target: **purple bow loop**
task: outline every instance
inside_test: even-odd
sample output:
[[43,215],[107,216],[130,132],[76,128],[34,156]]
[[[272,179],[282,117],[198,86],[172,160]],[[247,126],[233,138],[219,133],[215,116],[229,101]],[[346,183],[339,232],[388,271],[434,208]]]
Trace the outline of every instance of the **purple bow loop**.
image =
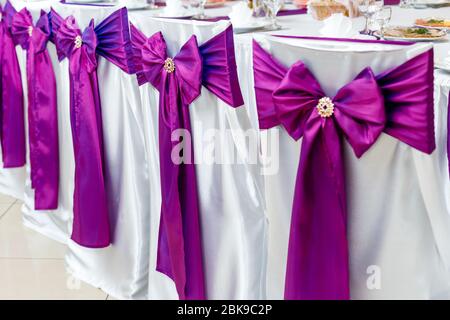
[[[268,127],[281,123],[288,133],[296,140],[303,137],[292,212],[286,275],[285,299],[349,299],[348,245],[347,240],[347,210],[345,188],[345,171],[342,150],[342,139],[346,139],[352,147],[355,153],[359,157],[372,146],[383,130],[386,122],[383,97],[371,69],[367,67],[352,81],[340,89],[333,98],[326,96],[314,76],[301,61],[296,63],[287,69],[261,48],[258,44],[254,43],[254,71],[257,106],[263,108],[262,116]],[[268,84],[274,84],[272,96]]]
[[7,0],[3,9],[1,12],[2,13],[1,18],[2,23],[4,23],[9,32],[9,30],[11,27],[13,18],[17,12],[15,8],[12,5],[9,0]]
[[[77,72],[77,69],[82,66],[88,72],[92,72],[96,69],[97,65],[96,49],[97,45],[97,37],[94,28],[94,22],[92,19],[86,29],[81,33],[73,16],[68,16],[59,27],[55,38],[56,42],[55,44],[60,52],[63,54],[58,57],[61,60],[67,57],[71,60],[71,68],[75,68],[71,72]],[[74,56],[78,57],[75,60]]]
[[102,21],[95,27],[95,33],[97,36],[97,45],[96,50],[97,54],[105,58],[116,65],[128,74],[134,74],[136,71],[136,65],[133,59],[133,50],[131,44],[129,25],[127,10],[125,7],[117,10]]
[[430,154],[435,148],[434,119],[434,97],[433,93],[434,73],[433,48],[422,53],[400,65],[384,72],[377,76],[377,80],[384,96],[387,116],[386,133],[423,152]]
[[191,36],[187,42],[182,47],[173,60],[173,63],[166,59],[165,61],[164,68],[168,75],[174,74],[177,80],[178,86],[180,91],[182,104],[187,105],[191,104],[201,93],[202,79],[202,58],[199,51],[196,36]]
[[32,17],[29,11],[25,8],[24,8],[13,16],[11,23],[11,32],[13,35],[15,43],[20,45],[24,50],[28,49],[30,40],[32,36],[35,32],[33,24]]
[[33,25],[32,17],[29,11],[25,8],[24,8],[14,16],[12,20],[11,31],[14,37],[16,43],[20,45],[25,50],[29,49],[30,43],[32,43],[34,48],[33,49],[34,52],[39,53],[46,50],[46,46],[49,39],[50,33],[50,28],[47,14],[43,11],[41,11],[41,15],[36,24],[36,26]]
[[233,107],[238,107],[244,104],[238,81],[232,26],[231,25],[222,32],[216,35],[204,43],[199,48],[203,62],[202,84],[222,100]]

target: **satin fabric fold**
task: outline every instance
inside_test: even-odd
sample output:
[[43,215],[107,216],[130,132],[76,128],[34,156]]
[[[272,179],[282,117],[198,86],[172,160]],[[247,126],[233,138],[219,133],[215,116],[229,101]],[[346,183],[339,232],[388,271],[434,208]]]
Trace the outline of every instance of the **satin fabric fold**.
[[72,234],[71,239],[83,247],[99,248],[108,246],[111,240],[105,188],[103,142],[101,107],[96,69],[97,65],[97,54],[101,55],[127,72],[131,73],[133,68],[129,60],[131,51],[129,34],[127,12],[124,7],[113,13],[95,28],[92,20],[87,28],[82,33],[72,15],[63,20],[54,10],[49,14],[52,25],[53,39],[57,48],[59,59],[69,58],[70,90],[70,112],[75,161],[74,217]]
[[[261,128],[266,129],[281,124],[294,139],[303,137],[293,203],[286,275],[285,299],[350,299],[348,259],[348,247],[346,235],[347,215],[345,185],[345,170],[342,155],[342,139],[347,140],[357,157],[361,157],[375,142],[382,131],[409,133],[403,141],[413,144],[415,140],[426,139],[422,144],[415,144],[420,149],[429,150],[433,148],[434,136],[430,135],[429,121],[413,130],[414,121],[430,114],[429,94],[428,71],[432,66],[422,63],[428,59],[429,51],[375,78],[370,68],[366,68],[351,82],[339,90],[331,100],[335,108],[329,117],[321,117],[317,108],[321,98],[325,96],[319,84],[301,60],[287,69],[254,40],[253,47],[254,71],[256,97]],[[422,88],[409,89],[401,85],[409,75],[400,71],[407,69],[425,68],[426,73],[409,73],[413,86],[425,86]],[[420,92],[420,96],[414,98],[407,94]],[[396,134],[402,137],[406,134]]]
[[26,65],[27,71],[28,101],[29,142],[31,175],[31,184],[35,192],[35,210],[47,210],[58,209],[59,163],[58,129],[57,110],[56,83],[52,62],[46,48],[50,33],[50,27],[47,14],[42,10],[39,19],[34,27],[31,15],[25,7],[13,17],[11,30],[15,40],[27,53],[27,61]]
[[8,0],[3,8],[0,12],[2,18],[0,22],[0,55],[1,63],[0,67],[1,85],[0,109],[1,114],[0,133],[3,163],[4,168],[12,168],[24,166],[26,161],[24,110],[23,92],[20,69],[15,48],[16,45],[11,34],[11,24],[16,11]]
[[171,153],[181,142],[171,136],[176,130],[182,129],[191,134],[189,106],[200,94],[202,84],[226,103],[234,107],[242,105],[243,101],[237,78],[232,29],[228,28],[199,47],[195,35],[188,40],[173,59],[174,69],[169,69],[167,63],[168,59],[166,43],[161,33],[157,33],[147,39],[137,28],[131,25],[131,33],[135,56],[138,66],[137,78],[140,85],[149,82],[160,92],[159,129],[160,169],[162,199],[157,261],[157,270],[169,276],[174,282],[180,299],[206,299],[199,214],[199,205],[192,144],[183,145],[182,161],[175,163]]

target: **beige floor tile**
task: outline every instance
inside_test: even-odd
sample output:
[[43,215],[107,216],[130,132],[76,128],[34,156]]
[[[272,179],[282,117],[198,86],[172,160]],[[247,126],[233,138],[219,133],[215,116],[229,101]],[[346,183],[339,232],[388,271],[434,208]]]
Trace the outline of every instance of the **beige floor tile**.
[[63,260],[27,259],[16,259],[0,258],[0,299],[76,299],[99,300],[105,300],[107,295],[100,290],[75,279],[66,273]]
[[13,204],[0,203],[0,220],[2,216],[6,213],[8,209],[10,209]]
[[22,220],[21,205],[19,204],[14,204],[0,219],[0,258],[33,258],[46,259],[50,258],[55,259],[63,259],[66,250],[66,246],[48,238],[30,229],[23,226]]
[[0,204],[11,204],[15,202],[16,200],[15,198],[2,194],[0,194]]

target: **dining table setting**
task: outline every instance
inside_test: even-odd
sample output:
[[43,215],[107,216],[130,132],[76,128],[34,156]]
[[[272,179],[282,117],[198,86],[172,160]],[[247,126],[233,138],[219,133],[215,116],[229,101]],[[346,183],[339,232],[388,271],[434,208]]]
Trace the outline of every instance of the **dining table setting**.
[[120,299],[285,299],[292,300],[405,299],[450,299],[450,0],[0,0],[1,151],[0,192],[22,200],[23,225],[66,245],[65,264],[69,274]]

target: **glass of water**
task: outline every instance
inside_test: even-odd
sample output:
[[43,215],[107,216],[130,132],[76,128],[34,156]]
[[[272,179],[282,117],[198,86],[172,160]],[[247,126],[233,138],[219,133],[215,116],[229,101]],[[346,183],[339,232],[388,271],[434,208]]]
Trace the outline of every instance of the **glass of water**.
[[190,4],[191,8],[193,8],[197,9],[197,13],[196,18],[199,19],[205,19],[209,18],[205,15],[205,6],[207,2],[207,0],[190,0]]
[[271,22],[271,28],[272,30],[276,30],[281,29],[281,27],[277,22],[277,14],[283,3],[282,0],[262,0],[263,3],[266,9],[266,13],[269,18],[270,18]]
[[374,14],[373,19],[378,25],[380,29],[379,30],[381,37],[384,38],[384,29],[391,19],[392,15],[392,7],[383,7],[382,9]]
[[363,31],[360,33],[365,34],[370,34],[369,24],[372,20],[372,16],[379,11],[380,11],[384,4],[384,0],[363,0],[359,3],[358,8],[361,13],[362,13],[365,18],[365,27]]

